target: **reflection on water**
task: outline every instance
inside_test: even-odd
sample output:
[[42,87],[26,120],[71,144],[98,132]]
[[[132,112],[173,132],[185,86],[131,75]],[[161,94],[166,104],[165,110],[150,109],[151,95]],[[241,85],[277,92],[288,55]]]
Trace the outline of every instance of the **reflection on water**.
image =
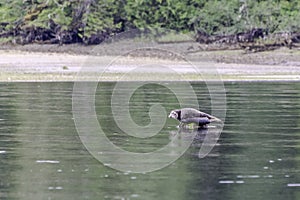
[[[209,155],[202,159],[198,157],[199,149],[208,130],[213,130],[213,125],[207,129],[198,129],[178,130],[176,120],[169,119],[159,134],[147,139],[136,138],[126,135],[116,125],[112,117],[112,112],[110,108],[110,97],[114,84],[110,83],[103,84],[98,89],[96,100],[96,109],[99,122],[110,140],[115,144],[129,151],[138,152],[150,152],[165,145],[175,137],[180,137],[178,145],[193,134],[196,136],[190,147],[180,159],[163,169],[151,173],[141,174],[136,174],[128,172],[119,172],[104,166],[89,154],[80,141],[75,128],[72,113],[72,91],[73,83],[1,83],[0,90],[0,199],[255,199],[300,199],[300,171],[300,83],[249,83],[232,82],[225,84],[227,96],[227,115],[224,129],[218,142]],[[165,88],[158,85],[147,85],[139,90],[131,99],[130,111],[136,123],[142,126],[147,125],[150,119],[147,112],[153,102],[162,103],[167,112],[178,107],[178,102],[173,94]],[[193,83],[201,109],[206,112],[210,112],[209,96],[204,83]]]

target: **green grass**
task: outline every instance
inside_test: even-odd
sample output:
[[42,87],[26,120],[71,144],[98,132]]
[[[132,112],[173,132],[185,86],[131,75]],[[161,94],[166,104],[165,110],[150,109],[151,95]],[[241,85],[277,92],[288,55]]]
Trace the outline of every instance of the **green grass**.
[[157,37],[157,42],[165,43],[169,43],[184,42],[194,41],[193,38],[193,37],[192,33],[188,33],[184,34],[185,33],[179,33],[171,31],[170,32],[165,34],[158,38]]
[[0,37],[0,44],[7,44],[12,42],[14,37],[10,36],[11,37]]

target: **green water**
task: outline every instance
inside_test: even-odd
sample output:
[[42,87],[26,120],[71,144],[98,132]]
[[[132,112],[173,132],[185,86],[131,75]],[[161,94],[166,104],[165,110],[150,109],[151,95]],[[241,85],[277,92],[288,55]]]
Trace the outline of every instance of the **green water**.
[[[76,130],[72,113],[72,97],[73,83],[0,83],[0,199],[198,199],[300,199],[300,83],[290,82],[247,82],[243,83],[235,82],[225,83],[227,107],[227,114],[224,128],[216,146],[205,158],[199,159],[197,155],[202,141],[201,134],[205,136],[205,132],[200,134],[200,138],[196,138],[187,151],[177,160],[168,166],[153,172],[141,174],[117,171],[106,166],[97,160],[86,150],[79,137]],[[168,118],[163,128],[155,137],[143,139],[126,136],[113,120],[109,101],[115,83],[104,83],[99,86],[96,97],[96,110],[99,123],[111,141],[115,144],[126,150],[134,152],[150,152],[167,144],[178,130],[176,121]],[[147,112],[153,102],[161,103],[168,112],[178,106],[178,102],[170,90],[155,84],[151,84],[141,88],[132,96],[130,104],[130,113],[134,121],[141,126],[147,125],[151,121]],[[211,112],[210,98],[204,83],[193,83],[193,87],[197,95],[201,110]]]

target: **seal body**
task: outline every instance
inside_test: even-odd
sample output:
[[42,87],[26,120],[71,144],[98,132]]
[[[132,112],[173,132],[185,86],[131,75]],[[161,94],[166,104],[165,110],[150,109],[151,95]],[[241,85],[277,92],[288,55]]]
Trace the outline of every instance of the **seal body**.
[[180,109],[172,110],[169,115],[169,118],[172,118],[177,120],[180,121],[180,126],[184,125],[182,124],[187,124],[192,123],[196,124],[200,126],[204,126],[212,122],[213,121],[222,121],[217,118],[204,112],[202,112],[193,108],[184,108]]

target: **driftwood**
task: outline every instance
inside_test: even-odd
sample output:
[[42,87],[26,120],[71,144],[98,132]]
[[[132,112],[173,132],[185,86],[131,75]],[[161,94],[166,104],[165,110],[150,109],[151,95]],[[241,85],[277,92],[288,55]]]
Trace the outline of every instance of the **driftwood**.
[[[99,44],[112,34],[112,30],[106,30],[95,33],[88,36],[85,35],[83,30],[86,25],[82,18],[84,13],[88,13],[89,12],[88,8],[92,1],[88,0],[82,2],[82,5],[78,9],[73,19],[71,27],[67,30],[63,29],[60,25],[56,23],[51,19],[49,19],[48,24],[49,28],[45,28],[30,26],[27,25],[26,21],[35,17],[35,15],[47,6],[45,5],[38,7],[30,12],[24,20],[15,21],[13,29],[7,29],[8,23],[0,23],[0,38],[13,38],[13,42],[22,45],[31,43],[48,44],[69,44],[74,43],[95,44]],[[191,49],[191,51],[212,50],[243,49],[248,52],[270,51],[284,46],[290,48],[299,47],[300,43],[300,33],[281,33],[269,34],[267,29],[257,28],[248,31],[230,35],[213,35],[211,36],[203,32],[198,32],[195,36],[196,41],[209,47],[200,49]]]
[[231,49],[232,46],[235,50],[238,46],[239,49],[244,49],[247,53],[252,52],[268,51],[277,49],[284,46],[291,49],[299,46],[300,42],[300,33],[279,33],[269,34],[268,31],[260,28],[256,29],[253,29],[249,31],[235,34],[231,35],[219,36],[208,36],[207,34],[199,33],[196,36],[196,40],[200,43],[208,44],[212,46],[219,43],[223,50],[224,49]]
[[207,34],[202,32],[198,32],[195,37],[197,42],[202,43],[208,44],[215,43],[226,43],[230,44],[245,43],[253,42],[258,39],[261,38],[262,38],[269,34],[268,33],[267,30],[262,29],[260,28],[256,28],[258,29],[253,29],[249,31],[245,32],[241,32],[236,34],[228,35],[223,35],[225,36],[220,35],[216,35],[210,36]]
[[31,26],[29,27],[24,26],[23,24],[15,27],[13,31],[5,31],[5,25],[2,25],[0,29],[0,37],[4,38],[13,37],[14,39],[14,43],[23,45],[31,43],[48,44],[61,44],[59,45],[66,44],[77,43],[94,44],[98,44],[105,40],[105,39],[109,37],[110,33],[109,31],[104,32],[100,32],[96,34],[92,34],[90,37],[83,36],[83,32],[78,28],[68,30],[64,30],[57,24],[53,20],[49,20],[49,28],[43,28]]

